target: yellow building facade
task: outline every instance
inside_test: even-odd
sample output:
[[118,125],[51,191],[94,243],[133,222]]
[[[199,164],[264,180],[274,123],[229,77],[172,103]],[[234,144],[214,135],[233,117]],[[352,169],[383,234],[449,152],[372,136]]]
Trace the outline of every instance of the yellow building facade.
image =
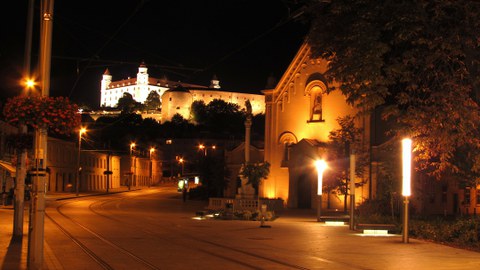
[[[266,106],[265,111],[266,118],[265,137],[265,161],[271,164],[269,177],[260,185],[260,195],[269,198],[282,198],[288,208],[315,208],[317,196],[317,173],[313,163],[317,159],[324,159],[329,163],[329,157],[325,144],[329,140],[328,136],[332,130],[340,128],[336,118],[350,115],[354,116],[358,113],[354,107],[346,103],[345,97],[338,90],[327,93],[328,85],[323,75],[327,69],[327,63],[324,59],[312,59],[309,47],[304,43],[275,88],[264,90]],[[326,202],[322,205],[332,208],[340,208],[344,206],[343,195],[335,194],[324,195],[322,199]],[[369,131],[368,120],[364,116],[355,120],[357,127]],[[357,191],[358,200],[368,197],[367,190],[365,186]],[[368,145],[369,141],[365,138],[364,143]],[[363,137],[368,138],[368,133]],[[362,179],[356,179],[359,183]]]

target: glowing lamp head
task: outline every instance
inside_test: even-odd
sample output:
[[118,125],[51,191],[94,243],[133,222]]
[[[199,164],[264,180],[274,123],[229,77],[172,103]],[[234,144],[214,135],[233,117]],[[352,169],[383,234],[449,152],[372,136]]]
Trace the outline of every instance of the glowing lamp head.
[[319,173],[323,173],[326,168],[327,168],[327,164],[325,160],[316,160],[315,162],[315,166],[317,170]]
[[88,131],[87,130],[87,129],[83,127],[81,128],[80,128],[79,132],[80,136]]
[[150,149],[150,153],[151,155],[154,151],[155,153],[155,148],[151,147]]
[[36,84],[36,82],[32,79],[26,79],[25,81],[25,85],[28,89],[32,89]]

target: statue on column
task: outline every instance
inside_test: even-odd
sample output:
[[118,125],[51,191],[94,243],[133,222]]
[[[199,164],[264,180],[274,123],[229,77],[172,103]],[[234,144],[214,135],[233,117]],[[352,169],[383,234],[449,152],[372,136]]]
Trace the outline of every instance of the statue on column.
[[[243,171],[243,167],[250,162],[250,133],[252,122],[252,108],[251,104],[248,99],[245,103],[246,110],[245,133],[245,162],[242,166],[241,171]],[[255,196],[255,190],[249,182],[249,179],[239,174],[241,181],[241,186],[237,192],[237,198],[248,199],[253,199]]]

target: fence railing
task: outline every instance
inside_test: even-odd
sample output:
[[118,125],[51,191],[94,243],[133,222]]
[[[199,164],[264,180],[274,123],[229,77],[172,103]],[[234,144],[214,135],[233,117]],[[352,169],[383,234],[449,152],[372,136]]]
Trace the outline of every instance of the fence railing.
[[259,203],[267,205],[267,211],[278,211],[283,209],[283,200],[279,199],[259,199],[261,200],[253,199],[245,199],[223,198],[209,198],[209,202],[208,209],[213,210],[223,210],[232,207],[234,211],[241,211],[245,210],[254,211],[259,209]]

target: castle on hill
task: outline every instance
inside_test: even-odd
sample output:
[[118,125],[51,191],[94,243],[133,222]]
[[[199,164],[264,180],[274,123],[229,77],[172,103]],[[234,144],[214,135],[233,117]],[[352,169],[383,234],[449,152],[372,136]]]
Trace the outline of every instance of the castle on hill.
[[139,66],[136,78],[129,78],[113,82],[111,73],[106,69],[102,77],[101,84],[101,90],[100,107],[104,107],[112,108],[116,107],[119,99],[126,93],[131,94],[134,100],[141,103],[145,102],[148,96],[151,91],[156,91],[161,98],[162,106],[162,110],[161,117],[162,121],[168,121],[177,113],[181,115],[186,119],[189,119],[191,105],[193,101],[202,100],[206,104],[215,99],[219,99],[230,103],[237,104],[241,109],[245,109],[245,103],[248,99],[252,105],[252,114],[258,114],[265,113],[265,100],[264,95],[225,91],[221,88],[219,80],[215,76],[211,81],[209,86],[198,85],[189,83],[169,81],[165,77],[161,79],[150,77],[146,66],[143,61]]

